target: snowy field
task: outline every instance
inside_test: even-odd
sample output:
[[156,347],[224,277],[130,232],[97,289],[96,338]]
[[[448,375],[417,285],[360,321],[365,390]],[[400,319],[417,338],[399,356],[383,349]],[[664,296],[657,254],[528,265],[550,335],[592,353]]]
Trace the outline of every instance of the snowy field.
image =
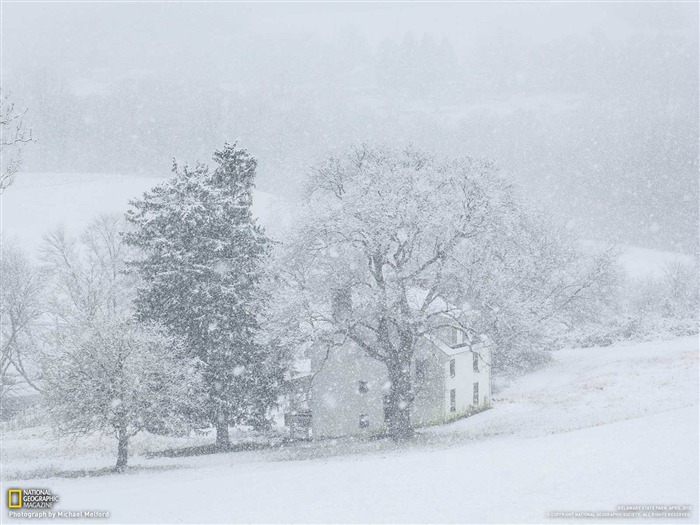
[[[164,177],[111,174],[67,173],[20,173],[13,185],[0,197],[0,213],[3,238],[16,244],[31,254],[35,254],[41,245],[43,236],[51,230],[60,226],[72,235],[79,235],[90,222],[101,214],[121,214],[126,213],[130,199],[140,198],[142,194],[163,181]],[[254,212],[268,229],[274,231],[283,224],[286,216],[284,203],[278,197],[258,190],[255,194]]]
[[[101,214],[123,214],[128,208],[129,200],[136,198],[164,180],[167,172],[162,177],[135,175],[75,173],[21,173],[13,185],[0,198],[0,215],[3,238],[18,245],[31,254],[36,254],[46,233],[60,225],[73,235],[77,235],[95,218]],[[660,275],[665,264],[673,261],[692,262],[692,256],[672,252],[648,249],[631,246],[622,246],[619,260],[630,277],[637,278]],[[266,192],[256,191],[253,210],[270,235],[278,239],[283,238],[285,229],[289,224],[292,213],[290,204],[280,197]]]
[[[55,510],[110,510],[112,523],[314,522],[558,523],[586,523],[592,520],[548,518],[548,511],[609,511],[626,504],[692,504],[693,518],[670,520],[674,523],[698,523],[698,340],[694,336],[667,341],[555,352],[551,366],[518,380],[494,395],[493,409],[449,425],[423,429],[413,443],[397,447],[385,439],[366,442],[343,440],[287,446],[273,449],[192,457],[147,459],[144,451],[204,443],[206,439],[165,441],[144,435],[135,442],[130,470],[121,476],[105,472],[113,461],[114,443],[96,438],[56,443],[40,430],[7,433],[2,444],[5,487],[48,488],[62,498]],[[90,470],[94,476],[69,478],[54,472]],[[43,477],[36,478],[39,465],[47,469]],[[646,519],[644,523],[665,522]]]

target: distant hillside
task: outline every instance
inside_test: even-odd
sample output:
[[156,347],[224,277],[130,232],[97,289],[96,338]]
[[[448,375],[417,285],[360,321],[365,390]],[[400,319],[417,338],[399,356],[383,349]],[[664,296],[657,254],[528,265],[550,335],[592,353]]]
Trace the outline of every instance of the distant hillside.
[[[128,208],[128,201],[139,196],[165,178],[130,175],[81,173],[22,173],[2,197],[2,231],[4,239],[17,243],[29,252],[35,252],[40,245],[44,233],[62,224],[68,231],[77,234],[95,217],[102,213],[124,213]],[[659,275],[665,263],[676,260],[691,262],[691,256],[669,251],[662,251],[632,246],[622,246],[623,252],[620,261],[630,276],[636,278]],[[270,235],[277,237],[290,222],[292,215],[291,204],[281,197],[267,192],[255,191],[254,212]]]
[[[32,254],[39,248],[44,233],[62,224],[71,234],[79,234],[96,215],[107,213],[124,213],[128,208],[128,201],[138,197],[164,179],[157,177],[79,173],[22,173],[13,185],[2,196],[1,210],[3,239],[17,244]],[[282,199],[271,194],[257,191],[254,198],[254,212],[261,222],[272,233],[285,223]]]
[[626,270],[629,276],[634,278],[655,277],[660,276],[663,270],[664,265],[673,262],[677,262],[692,263],[693,257],[689,255],[668,251],[655,250],[631,246],[623,246],[623,252],[619,259],[620,262]]

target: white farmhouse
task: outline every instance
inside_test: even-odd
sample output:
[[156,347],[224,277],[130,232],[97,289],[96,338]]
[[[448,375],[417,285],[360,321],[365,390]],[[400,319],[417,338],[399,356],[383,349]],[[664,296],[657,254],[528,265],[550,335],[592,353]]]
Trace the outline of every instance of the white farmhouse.
[[[331,350],[312,349],[309,371],[295,379],[298,390],[292,404],[292,409],[286,419],[290,425],[292,437],[332,438],[346,436],[372,436],[386,432],[388,414],[386,408],[389,390],[388,374],[385,365],[371,357],[353,343],[348,342]],[[446,327],[430,337],[423,338],[411,365],[414,382],[414,402],[412,406],[412,421],[415,427],[442,423],[465,416],[488,407],[491,399],[491,345],[486,337],[472,340],[464,337],[463,332],[453,327]]]

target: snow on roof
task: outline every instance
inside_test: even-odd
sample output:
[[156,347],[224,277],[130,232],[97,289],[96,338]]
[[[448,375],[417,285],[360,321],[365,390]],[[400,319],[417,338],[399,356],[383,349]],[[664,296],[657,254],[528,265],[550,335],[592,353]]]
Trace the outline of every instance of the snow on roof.
[[423,337],[431,343],[436,348],[448,356],[452,356],[484,347],[491,346],[493,341],[485,334],[479,334],[478,339],[468,336],[469,341],[457,346],[451,346],[443,341],[438,337],[432,334],[424,334]]
[[[427,314],[443,312],[454,314],[467,314],[475,312],[469,302],[465,302],[460,306],[455,305],[446,301],[443,297],[437,295],[431,302],[427,309]],[[412,308],[418,310],[422,307],[425,300],[428,295],[429,291],[418,286],[410,288],[407,292],[408,305]]]
[[311,375],[311,359],[299,359],[294,362],[293,369],[295,377],[300,376]]
[[444,344],[435,345],[444,353],[449,356],[452,356],[471,351],[470,345],[466,344],[460,346],[452,347],[443,343]]
[[430,334],[425,334],[423,337],[428,341],[436,348],[441,351],[448,356],[452,356],[466,352],[471,351],[471,346],[467,343],[457,346],[453,347],[449,345],[437,337]]

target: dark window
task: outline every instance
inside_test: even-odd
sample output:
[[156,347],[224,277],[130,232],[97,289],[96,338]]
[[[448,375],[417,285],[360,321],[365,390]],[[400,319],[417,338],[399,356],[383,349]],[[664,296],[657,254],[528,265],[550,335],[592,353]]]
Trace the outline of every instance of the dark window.
[[456,373],[456,363],[455,359],[452,359],[450,362],[450,377],[455,377]]
[[479,402],[479,384],[480,383],[477,382],[473,383],[473,404],[478,406]]
[[424,382],[427,377],[427,366],[428,364],[427,359],[417,359],[416,362],[416,381],[420,383]]
[[366,414],[360,414],[359,419],[359,427],[362,428],[368,428],[369,426],[369,416]]
[[473,371],[475,372],[479,372],[479,358],[478,354],[474,353],[473,354]]
[[362,394],[366,393],[369,391],[368,382],[366,381],[359,381],[358,391]]
[[450,411],[455,413],[456,409],[456,391],[457,390],[454,389],[450,390]]

